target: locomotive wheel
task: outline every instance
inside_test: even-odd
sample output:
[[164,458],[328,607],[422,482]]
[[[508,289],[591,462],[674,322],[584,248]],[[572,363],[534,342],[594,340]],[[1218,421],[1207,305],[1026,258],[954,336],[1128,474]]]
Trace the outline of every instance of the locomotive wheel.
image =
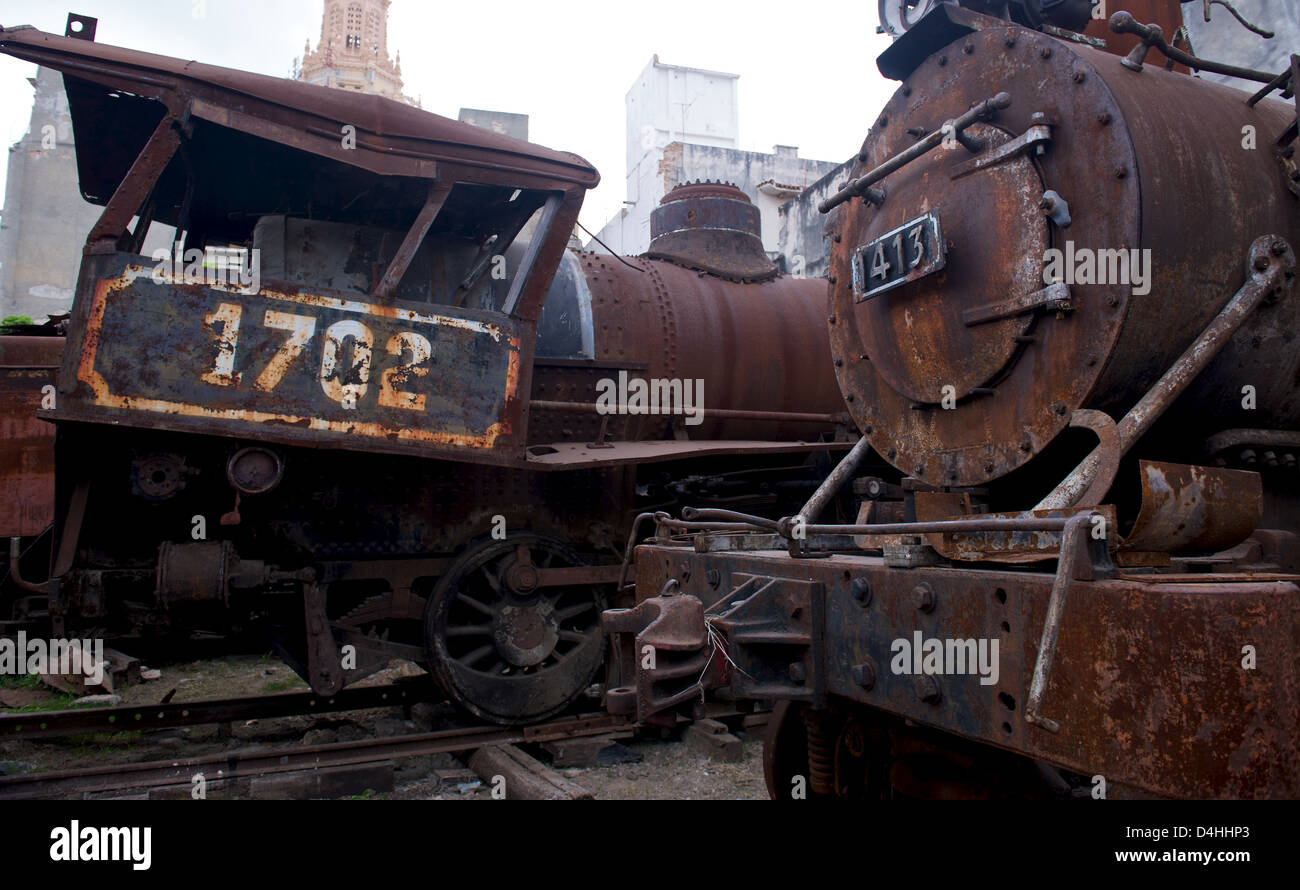
[[774,708],[764,740],[763,759],[765,780],[771,799],[791,800],[797,788],[809,799],[883,800],[890,797],[888,770],[890,759],[889,742],[881,727],[864,712],[839,708],[815,712],[803,704],[781,701]]
[[591,684],[600,665],[604,647],[599,621],[606,602],[600,586],[538,587],[536,569],[571,567],[586,565],[577,552],[555,540],[534,534],[481,544],[464,553],[439,580],[424,612],[423,635],[431,673],[454,702],[480,717],[498,723],[513,724],[539,721],[563,709]]
[[764,738],[763,753],[764,776],[769,796],[772,800],[789,800],[796,799],[792,794],[797,778],[802,777],[805,791],[808,797],[816,796],[807,786],[809,763],[806,728],[803,719],[804,706],[783,700],[774,705]]

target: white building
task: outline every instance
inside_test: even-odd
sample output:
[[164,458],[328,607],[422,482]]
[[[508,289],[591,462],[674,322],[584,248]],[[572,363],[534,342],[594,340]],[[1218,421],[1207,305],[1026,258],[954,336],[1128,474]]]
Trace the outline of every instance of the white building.
[[[642,254],[650,244],[650,213],[668,191],[683,182],[714,180],[735,183],[760,209],[765,250],[777,254],[781,225],[777,209],[839,164],[799,158],[795,146],[775,146],[771,154],[739,150],[738,75],[661,63],[656,54],[626,94],[627,194],[624,208],[609,221],[596,236],[614,252],[627,255]],[[593,239],[589,249],[603,250]]]

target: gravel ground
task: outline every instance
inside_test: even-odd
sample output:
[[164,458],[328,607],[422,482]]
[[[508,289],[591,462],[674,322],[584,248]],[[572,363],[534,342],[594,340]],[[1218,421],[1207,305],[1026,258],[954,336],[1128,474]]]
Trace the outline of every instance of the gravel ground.
[[[225,751],[246,753],[420,732],[429,719],[450,713],[448,705],[434,706],[417,715],[418,723],[404,718],[401,709],[385,708],[320,717],[291,717],[143,732],[94,733],[40,742],[6,741],[0,744],[0,772],[59,770],[162,759],[200,757]],[[629,761],[606,766],[556,768],[563,777],[591,792],[596,799],[766,799],[762,772],[760,731],[742,734],[744,757],[740,763],[721,763],[678,741],[653,738],[622,739]],[[231,656],[162,666],[160,680],[130,683],[118,689],[124,705],[156,703],[171,691],[174,702],[303,691],[308,687],[281,662],[268,656]],[[394,764],[394,791],[383,793],[365,792],[351,797],[380,799],[492,800],[488,786],[467,772],[465,764],[448,754],[406,759]],[[21,700],[29,707],[66,707],[70,697],[29,683],[23,684]],[[408,663],[394,662],[364,683],[386,683],[423,672]],[[547,754],[531,747],[527,751],[545,762]]]

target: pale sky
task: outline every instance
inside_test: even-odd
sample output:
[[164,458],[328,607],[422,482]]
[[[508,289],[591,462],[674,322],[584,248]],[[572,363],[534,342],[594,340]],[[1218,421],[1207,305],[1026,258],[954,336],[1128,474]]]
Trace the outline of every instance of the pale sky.
[[[620,208],[625,197],[625,93],[655,52],[663,63],[739,73],[740,148],[770,153],[774,144],[798,145],[801,157],[839,162],[858,151],[868,126],[897,86],[877,73],[874,59],[888,39],[875,34],[876,4],[814,1],[795,4],[747,0],[655,0],[649,3],[451,2],[393,0],[389,21],[389,51],[400,51],[406,92],[421,99],[425,110],[455,118],[461,106],[529,114],[531,141],[583,155],[601,171],[602,184],[587,196],[580,221],[595,232]],[[97,41],[271,75],[287,76],[309,37],[314,48],[320,34],[321,0],[0,0],[0,25],[27,24],[62,35],[69,11],[99,18]],[[0,54],[0,139],[9,147],[23,135],[29,123],[34,66]],[[859,38],[857,49],[845,49],[850,34]],[[201,20],[192,16],[199,5],[207,7]],[[4,164],[0,164],[0,192],[3,196]]]

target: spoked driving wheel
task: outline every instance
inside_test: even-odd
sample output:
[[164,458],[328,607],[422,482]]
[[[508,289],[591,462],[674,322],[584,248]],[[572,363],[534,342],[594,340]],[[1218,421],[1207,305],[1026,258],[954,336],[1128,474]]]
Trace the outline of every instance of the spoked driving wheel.
[[534,534],[474,546],[458,559],[438,583],[424,614],[424,642],[432,673],[452,700],[476,715],[497,723],[526,723],[550,717],[575,699],[592,681],[600,665],[604,648],[599,621],[606,602],[600,585],[554,586],[544,570],[586,565],[577,552],[557,541]]

